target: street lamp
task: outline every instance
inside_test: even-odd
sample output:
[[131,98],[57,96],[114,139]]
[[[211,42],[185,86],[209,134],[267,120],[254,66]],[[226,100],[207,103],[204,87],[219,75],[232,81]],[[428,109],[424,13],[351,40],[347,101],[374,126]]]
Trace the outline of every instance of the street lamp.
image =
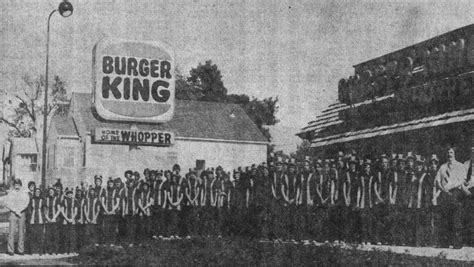
[[49,84],[48,82],[49,60],[49,51],[50,29],[50,20],[53,14],[57,11],[64,17],[68,17],[72,15],[73,11],[73,7],[71,3],[65,0],[59,4],[58,8],[52,11],[49,15],[47,23],[47,31],[46,54],[46,59],[45,82],[44,102],[43,117],[43,133],[42,156],[41,179],[41,184],[44,189],[46,185],[46,162],[47,140],[47,129],[48,107],[48,88]]

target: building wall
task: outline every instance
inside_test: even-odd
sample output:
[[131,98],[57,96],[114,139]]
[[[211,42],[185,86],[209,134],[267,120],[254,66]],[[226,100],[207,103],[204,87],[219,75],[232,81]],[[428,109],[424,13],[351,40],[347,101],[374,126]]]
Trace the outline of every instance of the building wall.
[[[76,186],[82,181],[92,184],[94,175],[98,174],[102,175],[104,179],[122,177],[125,171],[129,169],[139,171],[142,175],[144,168],[157,169],[171,169],[173,164],[177,163],[181,165],[183,172],[187,172],[188,168],[194,168],[197,160],[205,160],[206,167],[215,167],[220,165],[227,171],[231,171],[239,166],[246,166],[255,163],[260,163],[266,160],[266,144],[248,144],[220,142],[177,140],[173,146],[165,147],[142,146],[138,147],[126,145],[98,144],[92,144],[88,135],[85,144],[78,140],[66,139],[58,139],[55,146],[54,156],[50,156],[50,160],[54,160],[54,167],[50,175],[50,182],[60,177],[64,186]],[[86,154],[82,153],[85,148]]]
[[219,142],[179,140],[176,143],[178,150],[179,163],[183,170],[194,168],[197,160],[205,160],[206,167],[216,167],[220,165],[225,169],[223,170],[232,172],[233,169],[242,166],[248,166],[266,161],[267,157],[267,144],[249,144],[241,143]]
[[66,188],[67,187],[78,185],[81,181],[85,180],[84,173],[84,169],[82,165],[82,159],[83,155],[82,142],[77,139],[57,139],[53,146],[49,147],[48,164],[48,168],[49,170],[47,174],[46,181],[47,185],[49,186],[56,182],[59,178]]
[[[41,180],[40,171],[37,164],[35,168],[32,168],[32,162],[31,157],[33,156],[29,154],[23,155],[25,154],[16,154],[12,156],[12,170],[11,175],[22,180],[22,182],[25,186],[28,182],[33,181],[37,184],[40,184]],[[35,156],[38,157],[38,155]]]

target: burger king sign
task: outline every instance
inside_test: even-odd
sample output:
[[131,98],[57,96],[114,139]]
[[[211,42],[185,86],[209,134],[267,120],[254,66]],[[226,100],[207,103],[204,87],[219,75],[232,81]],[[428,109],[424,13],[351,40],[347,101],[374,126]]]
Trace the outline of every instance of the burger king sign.
[[168,121],[172,118],[174,110],[175,84],[174,61],[173,54],[167,46],[158,42],[115,39],[103,39],[94,46],[93,53],[93,104],[98,115],[106,120],[160,123]]

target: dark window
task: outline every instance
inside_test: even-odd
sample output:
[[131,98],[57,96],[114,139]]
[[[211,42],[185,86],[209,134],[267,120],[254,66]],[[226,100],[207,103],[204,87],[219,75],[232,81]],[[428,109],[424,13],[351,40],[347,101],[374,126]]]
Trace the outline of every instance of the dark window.
[[205,168],[205,160],[196,160],[196,169],[199,170],[204,170]]

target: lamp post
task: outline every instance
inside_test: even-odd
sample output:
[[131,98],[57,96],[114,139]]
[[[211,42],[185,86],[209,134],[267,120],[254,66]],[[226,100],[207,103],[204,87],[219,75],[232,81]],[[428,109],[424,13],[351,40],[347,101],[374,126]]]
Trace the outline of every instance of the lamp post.
[[45,81],[44,104],[43,115],[43,122],[42,155],[41,178],[41,183],[43,188],[45,188],[46,182],[46,167],[47,137],[47,131],[48,109],[48,91],[49,83],[48,79],[49,63],[49,51],[50,29],[50,20],[53,14],[57,11],[64,17],[68,17],[72,15],[73,11],[73,7],[71,3],[65,0],[59,4],[58,8],[54,10],[49,14],[47,24],[47,31],[46,54],[46,58]]

